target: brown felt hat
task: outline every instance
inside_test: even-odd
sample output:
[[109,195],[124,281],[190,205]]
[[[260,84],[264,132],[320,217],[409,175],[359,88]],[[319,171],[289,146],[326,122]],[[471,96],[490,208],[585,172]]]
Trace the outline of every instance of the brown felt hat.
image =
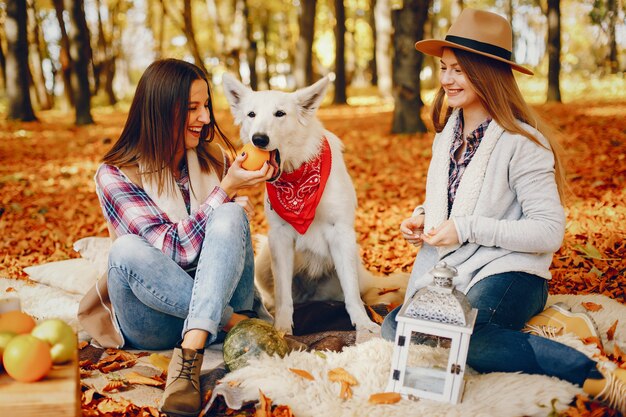
[[449,29],[444,40],[436,40],[432,39],[419,41],[415,44],[417,50],[426,54],[441,57],[443,53],[443,48],[448,47],[472,52],[510,64],[513,69],[529,75],[533,75],[532,71],[512,61],[512,30],[508,21],[503,17],[495,13],[465,8]]

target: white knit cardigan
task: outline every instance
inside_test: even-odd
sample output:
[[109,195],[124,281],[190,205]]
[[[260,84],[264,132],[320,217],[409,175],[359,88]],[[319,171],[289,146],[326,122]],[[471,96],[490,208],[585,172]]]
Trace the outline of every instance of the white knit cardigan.
[[[565,228],[565,216],[556,185],[554,173],[554,158],[547,141],[540,133],[529,125],[523,124],[523,128],[530,132],[547,147],[542,147],[521,135],[507,132],[493,120],[489,125],[477,150],[462,176],[450,215],[455,224],[460,244],[437,248],[424,244],[417,256],[411,275],[407,297],[433,281],[428,271],[441,259],[459,269],[455,284],[459,290],[466,292],[478,281],[493,274],[514,271],[526,272],[547,279],[552,278],[549,269],[554,252],[561,246]],[[448,218],[448,202],[449,154],[459,113],[455,111],[449,119],[443,131],[435,136],[431,162],[428,171],[425,202],[417,208],[425,210],[425,231],[436,227]]]

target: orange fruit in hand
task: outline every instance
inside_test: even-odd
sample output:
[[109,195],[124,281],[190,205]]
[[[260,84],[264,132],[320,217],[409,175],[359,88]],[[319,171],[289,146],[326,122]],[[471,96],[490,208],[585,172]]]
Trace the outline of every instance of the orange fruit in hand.
[[33,382],[41,379],[47,375],[52,366],[52,361],[49,344],[31,335],[23,334],[14,337],[10,340],[5,349],[3,355],[3,362],[6,372],[15,380],[21,382]]
[[261,169],[264,163],[270,159],[270,152],[260,149],[256,147],[251,143],[246,143],[241,149],[239,153],[246,152],[247,158],[243,161],[242,166],[245,170],[254,171]]
[[19,334],[30,333],[36,324],[35,320],[27,314],[21,311],[17,310],[13,310],[5,313],[0,314],[0,332],[3,332],[7,331]]

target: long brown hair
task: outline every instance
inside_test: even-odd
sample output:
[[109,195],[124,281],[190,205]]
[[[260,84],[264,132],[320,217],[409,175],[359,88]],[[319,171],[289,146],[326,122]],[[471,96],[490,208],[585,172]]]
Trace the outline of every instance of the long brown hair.
[[[520,91],[509,64],[467,51],[451,48],[459,64],[475,91],[482,105],[496,122],[504,129],[509,132],[522,135],[540,146],[544,147],[537,137],[520,126],[518,120],[536,128],[548,141],[555,160],[555,178],[561,201],[564,201],[565,182],[564,171],[561,159],[562,149],[556,138],[556,133],[525,101]],[[432,109],[432,120],[436,132],[441,132],[453,111],[452,107],[446,106],[443,122],[441,118],[445,100],[445,92],[442,86],[435,97]]]
[[[235,147],[224,134],[216,122],[214,115],[210,88],[206,74],[198,67],[190,63],[176,59],[162,59],[150,64],[140,79],[131,105],[126,123],[120,136],[103,158],[104,163],[121,167],[141,163],[143,171],[139,174],[148,174],[156,176],[159,192],[166,186],[175,186],[173,176],[167,174],[166,169],[175,170],[175,157],[177,150],[184,148],[184,137],[188,115],[189,94],[192,83],[196,80],[205,80],[209,95],[208,107],[211,119],[210,123],[204,126],[200,134],[201,139],[196,149],[200,166],[203,172],[213,171],[221,178],[224,167],[224,162],[220,147],[216,145],[210,146],[216,134],[233,156]],[[166,184],[167,179],[171,180]]]

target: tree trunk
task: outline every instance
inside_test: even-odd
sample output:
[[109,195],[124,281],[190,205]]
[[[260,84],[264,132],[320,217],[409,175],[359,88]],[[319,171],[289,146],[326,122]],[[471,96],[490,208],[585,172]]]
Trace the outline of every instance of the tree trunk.
[[421,99],[420,76],[423,58],[423,54],[417,52],[414,47],[415,41],[423,38],[425,22],[427,22],[430,0],[405,0],[403,9],[393,11],[393,25],[395,30],[394,41],[393,79],[394,83],[394,98],[395,102],[392,129],[392,133],[407,133],[426,132],[426,128],[420,114],[423,103]]
[[109,18],[111,31],[110,35],[110,39],[107,39],[104,28],[100,11],[101,1],[96,0],[97,15],[98,19],[97,23],[98,31],[97,51],[95,55],[98,59],[94,59],[94,70],[96,67],[98,71],[94,71],[94,76],[98,87],[94,90],[98,91],[99,87],[103,87],[109,105],[113,105],[117,103],[117,99],[113,90],[113,80],[115,73],[115,58],[117,54],[113,50],[113,46],[114,32],[117,26],[116,21],[116,17],[118,13],[118,9],[117,4],[111,7]]
[[515,62],[515,44],[516,40],[515,31],[513,27],[514,8],[513,1],[514,0],[508,0],[508,4],[507,13],[508,20],[511,25],[512,29],[512,53],[513,59]]
[[0,35],[0,80],[2,88],[2,89],[6,89],[6,59],[4,51],[2,45],[2,38]]
[[53,104],[52,97],[46,88],[44,72],[42,64],[43,60],[42,52],[46,49],[41,47],[42,38],[39,21],[34,4],[32,0],[27,4],[28,12],[28,24],[30,27],[31,39],[29,43],[29,57],[31,72],[31,80],[34,91],[34,95],[41,110],[48,110],[52,108]]
[[372,86],[377,86],[378,84],[377,62],[376,57],[376,45],[377,41],[376,22],[374,11],[376,7],[377,0],[370,0],[369,23],[372,31],[373,43],[373,51],[372,58],[369,63],[369,70],[371,78],[370,82]]
[[334,84],[334,104],[343,104],[347,103],[346,86],[345,44],[345,35],[346,31],[345,16],[345,9],[343,0],[334,0],[336,24],[335,25],[335,44],[336,48],[335,67],[336,78]]
[[70,12],[70,28],[69,32],[70,46],[70,54],[72,59],[73,67],[71,77],[72,87],[74,94],[74,98],[76,119],[75,121],[76,125],[84,125],[94,123],[91,113],[91,104],[90,106],[91,93],[89,81],[89,67],[91,54],[90,39],[85,17],[83,0],[65,0]]
[[208,72],[204,64],[204,61],[201,55],[195,36],[195,32],[193,27],[192,18],[193,14],[192,9],[191,0],[184,0],[183,2],[184,6],[183,11],[183,30],[187,40],[188,44],[196,65],[202,69],[208,74]]
[[63,0],[53,0],[57,19],[60,29],[61,38],[60,39],[60,54],[59,59],[61,66],[61,75],[63,80],[65,97],[70,107],[74,107],[75,103],[74,98],[74,94],[71,77],[73,63],[70,54],[70,44],[64,19],[63,18],[63,13],[65,9],[63,2]]
[[268,53],[268,48],[270,25],[270,19],[268,11],[265,9],[263,9],[261,19],[261,24],[263,47],[263,59],[265,63],[264,79],[265,88],[270,90],[270,57]]
[[390,0],[377,0],[374,11],[376,24],[376,40],[375,49],[377,68],[379,94],[383,97],[388,98],[392,97],[392,71],[391,48],[392,33],[391,14],[391,7]]
[[294,73],[297,88],[301,88],[309,85],[313,83],[313,70],[312,66],[313,54],[314,27],[315,21],[316,0],[301,0],[301,6],[299,10],[299,37],[296,44]]
[[619,71],[619,63],[617,51],[616,32],[616,27],[618,15],[618,0],[607,0],[608,25],[609,47],[609,51],[607,59],[610,69],[611,74],[617,74]]
[[548,36],[548,46],[547,44],[549,62],[548,69],[548,81],[547,102],[561,102],[560,81],[560,70],[561,64],[560,60],[561,46],[560,2],[560,0],[548,0],[547,4]]
[[219,49],[216,53],[216,55],[221,56],[223,59],[224,57],[226,46],[226,42],[225,29],[222,25],[222,19],[220,19],[217,7],[216,0],[206,0],[207,12],[208,12],[209,20],[208,25],[212,25],[214,33],[215,40],[215,44],[217,44]]
[[7,40],[6,74],[7,82],[6,88],[9,107],[8,118],[13,120],[30,121],[37,120],[33,110],[29,92],[28,44],[27,35],[27,11],[26,0],[13,0],[6,3],[6,17],[5,28]]
[[250,79],[250,87],[254,90],[258,90],[258,77],[256,69],[256,63],[258,52],[258,48],[257,43],[254,39],[254,30],[253,21],[250,15],[248,0],[243,0],[243,14],[245,22],[247,44],[246,53],[246,57],[249,69]]

